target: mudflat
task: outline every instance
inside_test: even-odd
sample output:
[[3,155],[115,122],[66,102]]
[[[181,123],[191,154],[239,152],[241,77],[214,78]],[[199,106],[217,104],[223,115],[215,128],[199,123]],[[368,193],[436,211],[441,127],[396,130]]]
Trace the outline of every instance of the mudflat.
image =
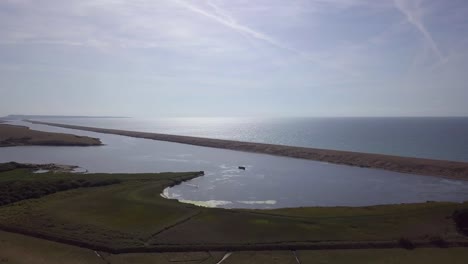
[[258,153],[304,159],[361,167],[381,169],[398,172],[430,176],[435,176],[453,179],[464,180],[468,180],[468,163],[451,161],[429,159],[365,153],[311,148],[290,146],[237,141],[195,137],[154,133],[120,130],[71,125],[34,121],[28,121],[28,122],[66,128],[126,136],[187,144],[199,146],[218,148]]
[[5,124],[0,124],[0,147],[18,146],[35,145],[58,146],[96,146],[102,144],[100,140],[96,138],[60,133],[55,133],[39,131],[29,129],[28,127]]

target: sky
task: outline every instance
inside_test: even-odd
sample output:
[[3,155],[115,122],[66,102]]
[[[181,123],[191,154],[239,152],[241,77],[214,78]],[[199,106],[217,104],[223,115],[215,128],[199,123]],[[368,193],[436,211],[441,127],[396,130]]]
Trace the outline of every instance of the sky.
[[208,116],[468,116],[468,0],[261,0],[78,0],[0,0],[0,114],[110,115],[142,117]]

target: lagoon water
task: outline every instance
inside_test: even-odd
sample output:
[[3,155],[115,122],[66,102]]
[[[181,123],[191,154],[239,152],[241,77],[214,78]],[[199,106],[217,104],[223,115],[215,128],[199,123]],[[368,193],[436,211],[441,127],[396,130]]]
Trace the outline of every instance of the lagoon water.
[[[203,205],[230,208],[270,208],[312,206],[362,206],[366,205],[436,201],[452,201],[459,202],[468,200],[468,182],[390,172],[381,170],[343,166],[312,161],[210,148],[97,133],[38,125],[15,121],[14,123],[28,126],[38,130],[70,133],[101,138],[105,145],[96,147],[56,147],[34,146],[0,148],[0,162],[12,161],[38,163],[59,163],[79,166],[91,172],[127,172],[204,171],[206,175],[165,190],[164,194],[168,197]],[[237,169],[239,165],[248,167],[245,171]],[[137,127],[131,130],[144,130]]]

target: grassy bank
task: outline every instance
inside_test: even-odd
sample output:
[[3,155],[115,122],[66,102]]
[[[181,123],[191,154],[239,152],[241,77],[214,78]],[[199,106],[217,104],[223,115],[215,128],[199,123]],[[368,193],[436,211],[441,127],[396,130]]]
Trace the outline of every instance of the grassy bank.
[[99,139],[84,136],[80,136],[69,134],[45,132],[32,130],[27,127],[4,124],[0,124],[0,147],[35,145],[58,146],[95,146],[103,144]]
[[391,171],[424,175],[436,176],[454,179],[468,180],[468,163],[405,157],[375,154],[321,149],[298,147],[237,141],[194,137],[142,132],[120,130],[80,126],[34,121],[28,121],[32,123],[42,124],[66,128],[120,135],[164,141],[174,142],[193,145],[234,150],[267,154],[320,161],[339,164],[362,167],[382,169]]
[[121,174],[92,174],[76,175],[65,173],[47,173],[38,175],[26,170],[14,170],[0,173],[0,183],[11,182],[34,184],[62,181],[76,181],[81,178],[90,181],[118,181],[113,184],[99,187],[81,186],[32,199],[28,199],[5,205],[0,207],[0,227],[5,230],[94,249],[120,253],[156,251],[262,250],[364,248],[389,248],[406,246],[399,241],[403,238],[414,246],[453,246],[466,244],[467,240],[457,229],[452,217],[455,210],[467,208],[468,204],[444,203],[432,203],[359,207],[299,208],[267,210],[232,210],[205,208],[162,198],[160,194],[166,187],[199,176],[199,173]]

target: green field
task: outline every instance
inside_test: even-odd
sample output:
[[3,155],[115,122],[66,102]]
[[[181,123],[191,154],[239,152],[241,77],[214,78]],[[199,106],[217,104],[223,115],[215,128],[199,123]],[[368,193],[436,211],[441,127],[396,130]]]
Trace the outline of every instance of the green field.
[[[27,198],[0,206],[0,225],[1,229],[94,249],[112,252],[175,251],[240,250],[306,248],[310,246],[319,248],[342,247],[355,247],[358,242],[363,249],[376,246],[380,243],[392,243],[397,247],[399,238],[428,245],[434,240],[446,242],[467,241],[466,237],[458,232],[452,217],[454,211],[461,208],[468,208],[468,203],[431,203],[358,207],[324,207],[265,210],[233,210],[205,208],[162,198],[159,194],[168,186],[199,176],[199,172],[187,173],[134,174],[79,174],[57,173],[34,174],[27,170],[12,170],[0,173],[0,185],[20,186],[38,194],[36,199]],[[68,186],[64,190],[57,188],[53,193],[39,193],[36,188],[43,188],[46,184]]]
[[[468,250],[465,248],[453,248],[449,249],[418,249],[410,251],[402,249],[374,249],[370,250],[366,249],[354,250],[328,250],[306,251],[296,251],[297,258],[301,263],[324,264],[340,264],[344,263],[355,264],[416,264],[420,263],[429,264],[440,264],[444,263],[459,264],[463,264],[467,262],[468,258]],[[257,252],[235,252],[222,264],[297,264],[296,258],[291,251],[273,251]]]
[[125,263],[151,264],[155,263],[160,264],[168,264],[172,263],[185,264],[203,263],[204,264],[216,264],[223,256],[225,252],[193,252],[171,253],[122,254],[116,255],[87,249],[54,242],[22,235],[0,231],[0,263],[5,264],[97,264],[110,263],[114,264]]
[[57,192],[37,199],[27,199],[0,207],[0,224],[4,229],[12,228],[20,232],[44,235],[52,238],[65,239],[72,241],[83,242],[90,245],[108,246],[114,248],[143,247],[153,234],[179,221],[191,216],[198,211],[197,207],[178,203],[177,201],[164,199],[159,196],[164,187],[196,177],[198,173],[127,174],[78,174],[56,173],[33,174],[26,170],[14,170],[0,173],[0,183],[15,186],[27,186],[34,191],[35,186],[42,186],[41,182],[54,183],[59,182],[64,185],[83,180],[87,182],[107,182],[111,183],[96,188],[92,184],[82,187],[77,185],[69,190]]
[[[147,264],[175,264],[215,264],[224,257],[225,252],[194,252],[172,253],[135,253],[114,255],[103,252],[95,252],[91,250],[7,232],[0,231],[0,263],[11,264],[77,264],[81,263],[94,264],[110,263],[115,264],[128,264],[132,263]],[[445,263],[464,264],[468,261],[468,250],[464,248],[451,248],[445,249],[427,248],[413,250],[395,249],[331,250],[297,251],[296,254],[301,263],[336,264],[346,263],[355,264],[441,264]],[[292,251],[245,251],[232,253],[223,264],[297,264]]]
[[[222,263],[297,263],[292,249],[298,249],[295,254],[302,263],[446,263],[464,263],[468,260],[467,248],[453,248],[455,242],[467,242],[468,238],[458,231],[453,218],[455,210],[466,210],[468,203],[428,203],[359,207],[326,207],[292,208],[268,210],[231,210],[199,207],[163,198],[160,194],[166,187],[200,176],[200,172],[132,174],[85,174],[53,173],[35,174],[27,169],[15,169],[0,172],[0,197],[4,205],[0,206],[0,230],[0,263],[104,263],[194,263],[215,264],[229,251],[235,251]],[[400,238],[416,246],[432,247],[412,250],[400,249],[370,249],[376,247],[401,247]],[[345,250],[325,250],[331,248],[350,248]],[[181,253],[170,253],[170,251],[184,251]],[[437,247],[451,246],[442,249]]]

